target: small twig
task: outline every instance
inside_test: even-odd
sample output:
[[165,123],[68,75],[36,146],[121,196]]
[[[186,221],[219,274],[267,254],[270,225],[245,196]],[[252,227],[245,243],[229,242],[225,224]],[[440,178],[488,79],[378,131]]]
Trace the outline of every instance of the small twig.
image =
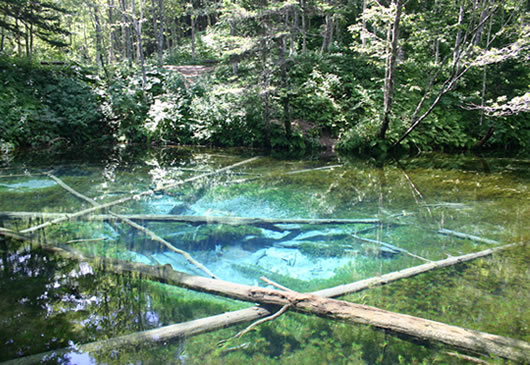
[[[253,323],[243,330],[228,339],[223,340],[219,341],[218,346],[220,347],[226,344],[229,340],[239,338],[241,337],[250,331],[255,327],[259,325],[268,321],[271,321],[282,315],[284,313],[293,305],[291,304],[286,304],[279,310],[275,313],[267,317],[261,319]],[[263,276],[259,278],[269,284],[282,290],[289,292],[295,293],[296,292]]]
[[274,282],[273,281],[269,279],[264,276],[261,276],[260,279],[269,284],[282,290],[290,292],[294,292],[294,291],[286,287]]
[[84,239],[70,240],[65,243],[71,244],[70,243],[88,242],[99,241],[103,241],[109,239],[106,237],[99,237],[101,238]]
[[261,319],[255,322],[254,322],[246,328],[228,339],[222,340],[218,342],[218,347],[221,347],[226,344],[229,340],[239,338],[241,337],[250,331],[255,327],[259,325],[268,321],[271,321],[282,315],[284,313],[292,306],[292,304],[289,304],[282,306],[282,308],[272,315]]
[[461,354],[454,352],[445,352],[447,355],[455,357],[460,359],[478,364],[487,365],[489,365],[490,364],[486,361],[470,356]]

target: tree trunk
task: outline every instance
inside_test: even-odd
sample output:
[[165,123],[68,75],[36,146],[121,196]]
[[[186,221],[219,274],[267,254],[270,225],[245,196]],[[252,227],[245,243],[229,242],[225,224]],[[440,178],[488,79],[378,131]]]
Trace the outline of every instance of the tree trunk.
[[157,43],[158,59],[158,63],[159,67],[162,67],[163,63],[163,56],[164,34],[164,5],[163,0],[158,0],[158,17],[159,23],[158,32]]
[[24,24],[25,30],[25,41],[26,57],[29,59],[31,59],[30,43],[29,36],[30,31],[29,30],[29,26],[28,24]]
[[307,38],[306,19],[306,15],[305,0],[300,0],[300,5],[302,12],[301,16],[302,30],[302,53],[305,53],[307,49]]
[[114,7],[114,0],[107,0],[108,12],[108,22],[110,27],[111,27],[110,37],[109,54],[108,52],[109,63],[111,64],[115,63],[116,59],[115,50],[117,49],[116,44],[117,42],[116,37],[116,33],[114,17],[113,9]]
[[269,105],[269,89],[270,83],[269,72],[267,64],[267,50],[268,42],[266,38],[262,38],[261,43],[261,52],[262,74],[262,80],[263,90],[261,93],[262,101],[263,99],[264,111],[263,118],[265,126],[265,145],[270,148],[271,146],[270,114]]
[[281,94],[281,101],[283,108],[283,117],[286,136],[289,139],[291,136],[291,125],[290,112],[289,89],[287,71],[286,48],[286,40],[284,35],[279,41],[278,45],[280,68],[280,74],[282,87]]
[[[5,44],[5,28],[2,27],[0,30],[1,31],[0,36],[0,53],[3,53]],[[3,20],[4,24],[6,22],[7,16],[8,15],[4,15]]]
[[[239,57],[236,55],[234,55],[231,57],[232,61],[232,72],[234,76],[237,76],[238,72]],[[233,18],[230,22],[230,34],[231,36],[235,36],[236,34],[235,24],[235,20]]]
[[[479,125],[481,126],[484,124],[485,112],[484,108],[485,104],[485,99],[487,87],[487,73],[488,65],[484,65],[482,81],[481,99],[480,120]],[[491,124],[487,132],[481,140],[476,143],[475,148],[481,148],[489,139],[493,134],[495,129],[493,124]],[[489,21],[488,29],[487,34],[487,44],[491,43],[490,42],[491,36],[491,31],[493,20],[493,16]]]
[[457,34],[455,41],[455,45],[453,53],[453,68],[456,68],[458,66],[462,49],[461,47],[463,39],[463,33],[462,28],[464,19],[465,11],[465,0],[460,0],[458,20],[457,27],[458,27]]
[[97,6],[93,4],[92,10],[95,23],[96,41],[96,64],[102,68],[107,79],[109,78],[105,63],[104,56],[103,41],[103,37],[100,20],[99,15],[99,10]]
[[290,38],[289,36],[290,43],[289,56],[291,56],[295,53],[296,49],[295,42],[295,36],[297,35],[299,27],[299,13],[298,9],[294,9],[293,12],[293,18],[292,23],[290,29]]
[[164,31],[163,26],[164,28],[163,17],[163,0],[152,0],[152,6],[153,28],[157,51],[157,57],[158,67],[162,67],[163,63],[163,49],[164,39],[163,35]]
[[361,37],[361,41],[363,48],[366,46],[366,35],[368,31],[367,29],[365,12],[366,12],[367,7],[366,2],[368,0],[363,0],[362,3],[362,24]]
[[325,20],[325,28],[324,30],[322,44],[321,49],[321,53],[327,52],[329,48],[329,46],[333,41],[334,19],[333,15],[327,14],[326,13]]
[[133,24],[136,32],[137,40],[137,53],[139,57],[141,66],[142,76],[142,87],[145,88],[147,82],[146,77],[145,61],[142,43],[142,28],[143,14],[144,4],[143,0],[141,0],[140,5],[140,22],[137,18],[136,8],[135,1],[132,1],[133,19]]
[[17,52],[19,57],[22,57],[22,53],[21,38],[20,34],[21,32],[19,28],[19,15],[17,14],[15,18],[15,25],[16,31],[17,29],[16,36]]
[[[283,218],[269,218],[235,217],[197,216],[170,215],[127,214],[122,214],[121,216],[133,221],[160,222],[188,223],[193,225],[210,224],[222,224],[236,226],[247,225],[252,226],[267,227],[271,225],[339,225],[362,224],[379,224],[383,222],[377,218],[343,219],[321,219]],[[0,212],[0,218],[4,219],[21,218],[25,219],[38,218],[52,219],[63,218],[67,218],[70,214],[62,213],[36,212]],[[87,220],[106,221],[116,220],[116,217],[108,214],[91,215]],[[292,229],[283,228],[282,231],[287,231]],[[306,229],[314,229],[310,227]]]
[[192,55],[192,59],[195,60],[196,56],[196,45],[195,20],[195,16],[192,8],[192,13],[190,14],[191,30],[191,41]]
[[387,55],[385,70],[384,91],[384,108],[382,122],[378,137],[384,141],[390,121],[390,116],[393,102],[396,67],[396,63],[398,50],[399,28],[403,4],[403,0],[396,0],[394,3],[396,7],[396,12],[394,16],[391,32],[389,27],[387,42],[389,48]]
[[[433,46],[434,52],[434,61],[435,65],[438,65],[439,61],[439,56],[440,48],[439,50],[440,42],[439,31],[440,30],[436,29],[436,34],[434,38],[434,42]],[[437,18],[439,14],[438,4],[438,0],[434,0],[434,17]]]
[[127,60],[131,63],[133,58],[132,47],[131,20],[129,15],[127,15],[128,10],[128,6],[126,0],[121,0],[122,20],[121,24],[122,30],[122,39],[123,53]]

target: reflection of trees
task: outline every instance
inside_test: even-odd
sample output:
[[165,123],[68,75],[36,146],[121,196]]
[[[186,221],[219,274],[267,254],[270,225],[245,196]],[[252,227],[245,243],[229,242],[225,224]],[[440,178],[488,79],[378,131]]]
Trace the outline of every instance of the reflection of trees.
[[70,339],[76,337],[75,330],[70,319],[76,313],[55,312],[52,306],[68,296],[68,289],[61,286],[55,286],[58,266],[63,271],[67,272],[73,268],[74,264],[65,262],[59,263],[52,257],[45,254],[39,250],[14,253],[13,248],[17,246],[13,241],[0,236],[0,248],[2,252],[0,256],[0,318],[0,342],[2,346],[0,353],[0,361],[6,360],[16,357],[67,346]]
[[[0,339],[3,348],[0,357],[1,361],[67,347],[73,343],[80,344],[109,338],[223,312],[234,308],[227,300],[217,299],[204,294],[195,294],[186,290],[153,283],[134,273],[120,274],[108,273],[104,265],[94,267],[82,262],[60,260],[38,249],[17,252],[17,242],[0,236],[0,320]],[[97,360],[106,363],[135,362],[139,359],[162,361],[174,359],[176,349],[159,352],[148,347],[112,349],[90,354]],[[52,356],[52,362],[67,362],[68,353]]]

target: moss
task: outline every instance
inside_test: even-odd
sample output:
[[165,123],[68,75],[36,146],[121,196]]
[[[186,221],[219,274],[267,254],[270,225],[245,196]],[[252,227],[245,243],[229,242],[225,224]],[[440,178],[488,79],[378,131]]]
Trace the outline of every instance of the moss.
[[322,257],[340,257],[346,254],[350,255],[354,254],[352,251],[351,246],[344,246],[339,243],[320,243],[306,242],[302,242],[299,247],[299,250],[304,254],[308,256],[317,258]]
[[256,283],[260,283],[264,284],[260,277],[264,276],[273,281],[289,288],[292,290],[304,292],[315,290],[321,285],[321,281],[312,281],[310,282],[294,278],[262,269],[258,266],[250,267],[252,266],[233,265],[238,271],[250,279],[254,279]]
[[215,246],[219,244],[228,244],[239,241],[248,236],[262,236],[262,231],[258,228],[250,226],[237,226],[214,224],[209,224],[207,225],[202,225],[195,228],[190,232],[188,232],[178,237],[178,245],[187,249],[200,250],[215,249]]

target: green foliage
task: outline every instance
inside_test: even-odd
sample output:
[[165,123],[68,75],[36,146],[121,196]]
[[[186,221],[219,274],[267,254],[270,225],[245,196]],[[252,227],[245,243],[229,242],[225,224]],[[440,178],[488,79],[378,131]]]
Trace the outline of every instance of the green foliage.
[[335,131],[344,129],[345,116],[341,107],[340,97],[343,90],[340,76],[334,73],[322,71],[319,67],[327,62],[317,55],[313,57],[306,57],[290,71],[296,79],[292,80],[296,83],[292,105],[295,109],[297,118],[314,123],[321,128],[326,128]]
[[1,116],[0,131],[1,139],[20,147],[48,145],[59,143],[63,145],[82,145],[98,136],[100,140],[104,138],[108,130],[105,125],[100,105],[102,100],[92,87],[90,80],[86,78],[87,74],[83,69],[75,66],[60,68],[52,68],[44,66],[38,66],[30,62],[0,57],[0,72],[4,81],[0,93],[0,108],[3,112]]
[[201,36],[201,33],[196,34],[195,55],[195,59],[192,54],[191,43],[191,39],[185,38],[181,44],[173,49],[167,50],[164,54],[164,63],[171,65],[209,65],[218,61],[218,56],[215,51],[211,46],[204,42]]
[[190,119],[192,131],[192,139],[200,144],[207,144],[221,146],[234,146],[249,145],[253,142],[248,130],[244,106],[240,102],[240,91],[221,88],[214,89],[199,97],[193,98],[190,107]]

